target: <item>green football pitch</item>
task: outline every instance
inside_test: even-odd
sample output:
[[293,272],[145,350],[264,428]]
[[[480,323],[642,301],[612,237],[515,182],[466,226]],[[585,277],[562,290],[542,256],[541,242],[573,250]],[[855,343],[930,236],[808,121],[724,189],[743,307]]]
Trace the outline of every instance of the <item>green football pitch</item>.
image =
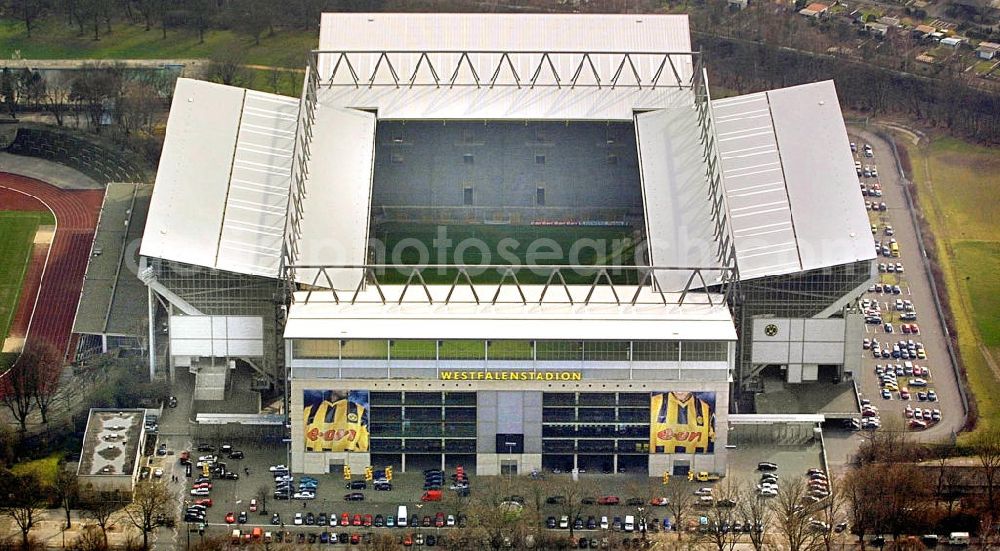
[[[372,238],[377,242],[372,246],[376,263],[400,265],[426,264],[565,265],[595,266],[600,265],[635,266],[635,245],[632,228],[626,227],[576,226],[452,225],[397,223],[383,223],[376,226]],[[456,276],[453,270],[424,270],[421,274],[428,283],[451,283]],[[520,269],[516,276],[521,283],[544,283],[549,275]],[[568,283],[590,283],[596,276],[591,272],[577,273],[567,270],[562,273]],[[495,269],[474,277],[476,282],[497,282],[503,275]],[[391,270],[379,279],[389,283],[406,281],[408,274]],[[611,275],[615,283],[635,282],[636,274],[631,271]]]
[[5,340],[17,306],[37,227],[42,224],[53,224],[51,213],[12,211],[0,211],[0,258],[4,259],[0,264],[0,345]]

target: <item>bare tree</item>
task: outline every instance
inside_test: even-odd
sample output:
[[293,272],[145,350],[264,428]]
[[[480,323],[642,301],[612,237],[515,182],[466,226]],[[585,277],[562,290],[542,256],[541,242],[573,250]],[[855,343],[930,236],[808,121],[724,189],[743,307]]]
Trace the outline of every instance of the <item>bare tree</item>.
[[85,516],[93,520],[100,530],[104,540],[104,548],[108,547],[107,531],[114,526],[113,514],[122,508],[123,503],[119,495],[114,492],[101,492],[96,498],[89,501],[84,504],[83,512]]
[[145,551],[149,549],[148,535],[155,527],[156,516],[166,513],[166,505],[169,501],[170,497],[166,487],[163,483],[156,481],[144,481],[139,482],[135,488],[132,502],[124,510],[127,517],[132,524],[142,532],[142,549]]
[[772,522],[772,510],[766,498],[762,497],[753,483],[748,483],[739,490],[737,502],[737,509],[744,523],[750,526],[749,537],[755,551],[762,551],[765,546],[765,538]]
[[810,524],[810,508],[804,506],[804,499],[808,495],[805,483],[802,478],[794,478],[790,480],[783,480],[779,489],[777,497],[772,498],[771,504],[775,520],[775,525],[778,533],[783,540],[788,551],[801,551],[811,548],[817,540],[817,532]]
[[22,536],[22,549],[26,550],[30,549],[29,538],[30,531],[34,528],[40,514],[45,506],[45,498],[46,492],[41,482],[34,473],[22,475],[16,475],[8,471],[3,471],[0,475],[0,496],[4,496],[0,501],[0,513],[10,517],[18,527]]
[[486,548],[498,551],[511,541],[520,540],[523,535],[524,524],[521,520],[523,508],[509,499],[515,486],[511,481],[503,478],[491,477],[490,479],[480,478],[476,491],[469,504],[469,527],[463,533],[478,544],[475,548]]
[[28,364],[17,359],[9,370],[0,376],[0,400],[8,409],[18,424],[22,439],[27,430],[27,420],[35,406],[33,395],[34,376]]
[[974,452],[982,468],[983,477],[986,485],[988,514],[992,517],[996,518],[996,491],[997,475],[1000,471],[1000,429],[991,428],[980,432],[974,440],[973,445]]
[[736,507],[740,496],[734,483],[728,481],[716,487],[713,494],[714,500],[712,505],[703,515],[707,517],[709,524],[707,532],[701,533],[698,539],[706,542],[712,546],[718,551],[733,551],[740,535],[731,528],[738,517]]
[[668,484],[665,488],[665,495],[668,500],[667,508],[673,519],[673,524],[676,528],[679,539],[683,537],[686,518],[691,511],[694,504],[694,497],[690,489],[683,484],[676,483]]
[[556,505],[560,514],[569,517],[570,536],[574,535],[573,521],[576,517],[580,516],[592,506],[596,489],[590,481],[586,479],[574,481],[568,475],[550,478],[551,489],[554,497],[560,495],[563,499]]
[[821,542],[826,551],[832,551],[835,544],[835,537],[839,532],[835,531],[838,525],[846,524],[847,513],[845,509],[846,492],[844,488],[845,484],[843,479],[835,479],[830,481],[829,487],[830,495],[818,503],[819,507],[814,517],[825,525],[825,529],[821,531],[820,536]]
[[270,495],[271,489],[267,484],[263,484],[258,487],[256,494],[256,497],[259,501],[261,505],[260,508],[260,514],[264,516],[267,512],[267,507],[266,505],[268,496]]
[[66,523],[65,528],[71,528],[71,511],[76,502],[79,492],[78,480],[75,472],[67,469],[65,463],[60,462],[58,471],[52,489],[54,498],[63,509],[65,513]]
[[32,399],[40,414],[44,424],[48,424],[48,411],[58,392],[62,376],[63,366],[62,355],[57,348],[47,341],[39,341],[35,340],[28,343],[18,359],[18,363],[22,361],[32,374],[30,387]]
[[216,52],[212,55],[211,60],[206,70],[206,76],[209,80],[227,85],[240,86],[246,85],[251,81],[252,75],[244,66],[245,57],[243,52],[234,48],[228,48]]

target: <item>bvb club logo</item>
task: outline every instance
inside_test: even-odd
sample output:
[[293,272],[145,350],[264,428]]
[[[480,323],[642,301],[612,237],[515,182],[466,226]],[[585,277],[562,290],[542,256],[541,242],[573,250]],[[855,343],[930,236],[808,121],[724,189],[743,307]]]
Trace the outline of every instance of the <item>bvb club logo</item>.
[[769,324],[765,327],[764,331],[767,336],[771,337],[775,336],[778,332],[778,326],[774,324]]
[[356,422],[358,421],[358,417],[356,413],[349,413],[347,417],[349,422]]

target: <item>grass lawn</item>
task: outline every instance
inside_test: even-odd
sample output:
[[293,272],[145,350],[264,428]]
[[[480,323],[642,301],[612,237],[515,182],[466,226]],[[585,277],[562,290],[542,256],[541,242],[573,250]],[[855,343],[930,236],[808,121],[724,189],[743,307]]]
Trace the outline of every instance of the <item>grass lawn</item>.
[[[631,228],[611,227],[554,227],[499,225],[451,225],[384,223],[376,227],[373,235],[385,248],[384,264],[529,264],[532,257],[537,265],[635,265]],[[451,283],[455,277],[454,271],[427,270],[421,274],[428,283]],[[549,273],[522,271],[516,275],[521,283],[544,283]],[[595,278],[593,274],[576,274],[567,271],[564,275],[569,283],[589,283]],[[379,278],[385,282],[404,283],[408,274],[391,272]],[[499,281],[502,275],[494,271],[474,277],[476,282]],[[451,242],[439,251],[434,242],[442,235]],[[625,273],[623,277],[636,278],[635,273]]]
[[66,24],[65,18],[53,16],[40,22],[29,39],[21,22],[10,19],[0,19],[0,50],[9,56],[18,50],[23,59],[145,59],[208,58],[217,52],[229,49],[238,49],[246,54],[246,63],[251,64],[300,68],[304,66],[306,53],[318,45],[318,31],[281,31],[272,36],[263,36],[260,45],[254,45],[252,38],[229,31],[206,31],[204,43],[199,43],[197,33],[186,30],[168,30],[166,40],[158,27],[146,32],[143,25],[114,24],[112,34],[101,35],[100,41],[93,41],[92,33],[79,36],[77,28]]
[[37,226],[41,224],[53,224],[51,213],[12,211],[0,211],[0,259],[4,259],[0,264],[0,344],[6,337],[14,314],[16,310],[27,265],[32,249],[32,244]]
[[995,150],[952,139],[939,139],[926,148],[907,146],[913,166],[913,179],[917,185],[917,199],[936,239],[937,259],[945,278],[948,296],[955,319],[959,350],[979,412],[979,429],[1000,423],[1000,397],[995,390],[1000,382],[988,363],[984,349],[1000,362],[1000,279],[996,275],[1000,265],[1000,241],[997,237],[1000,206],[995,199],[995,191],[1000,185],[1000,159]]
[[11,470],[14,474],[21,475],[34,472],[41,482],[48,485],[54,484],[59,468],[59,462],[63,456],[62,452],[58,452],[41,459],[19,463],[13,466]]

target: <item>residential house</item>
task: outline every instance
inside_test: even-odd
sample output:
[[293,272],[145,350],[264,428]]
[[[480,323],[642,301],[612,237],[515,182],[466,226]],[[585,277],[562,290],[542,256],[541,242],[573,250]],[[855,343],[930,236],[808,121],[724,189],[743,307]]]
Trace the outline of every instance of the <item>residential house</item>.
[[976,56],[985,60],[993,60],[1000,52],[1000,44],[989,42],[980,42],[976,50]]

